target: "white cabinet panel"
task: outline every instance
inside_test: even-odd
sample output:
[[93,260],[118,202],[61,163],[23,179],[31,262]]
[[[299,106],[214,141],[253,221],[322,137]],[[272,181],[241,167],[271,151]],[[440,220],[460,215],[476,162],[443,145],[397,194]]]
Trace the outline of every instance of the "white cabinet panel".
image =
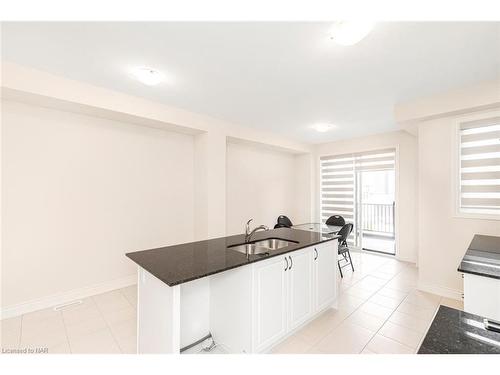
[[166,284],[141,267],[138,267],[138,293],[137,316],[137,350],[138,354],[164,354],[173,353],[178,354],[180,351],[180,285],[170,287]]
[[336,297],[336,280],[337,258],[337,239],[314,247],[313,251],[314,261],[314,282],[313,287],[315,291],[315,311],[321,310],[327,307],[333,303]]
[[500,321],[500,280],[492,278],[479,276],[471,274],[464,274],[464,310],[467,312],[488,318]]
[[287,272],[289,280],[289,288],[288,292],[289,298],[289,329],[294,329],[303,323],[313,315],[313,266],[312,249],[308,248],[289,255],[290,266]]
[[287,296],[286,292],[287,286],[285,269],[286,265],[284,256],[280,256],[254,264],[254,311],[255,325],[254,336],[255,350],[259,351],[268,346],[286,334],[286,308]]

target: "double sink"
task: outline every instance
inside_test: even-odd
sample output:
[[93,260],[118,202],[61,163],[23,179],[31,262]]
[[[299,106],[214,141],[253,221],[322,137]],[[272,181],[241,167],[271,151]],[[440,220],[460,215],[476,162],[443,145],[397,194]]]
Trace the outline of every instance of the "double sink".
[[284,248],[292,244],[297,244],[298,242],[296,241],[280,239],[281,238],[270,238],[241,244],[232,245],[227,248],[243,253],[247,255],[267,255],[271,252]]

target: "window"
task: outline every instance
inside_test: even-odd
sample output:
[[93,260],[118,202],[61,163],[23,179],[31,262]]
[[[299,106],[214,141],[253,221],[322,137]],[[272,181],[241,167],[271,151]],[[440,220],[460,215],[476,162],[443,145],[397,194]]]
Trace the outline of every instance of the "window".
[[392,148],[374,151],[330,156],[324,156],[320,158],[320,201],[321,221],[325,222],[331,215],[342,215],[347,222],[353,223],[354,228],[348,240],[354,246],[370,249],[377,246],[374,250],[394,254],[395,225],[394,214],[395,158],[396,150]]
[[459,137],[459,193],[457,199],[459,213],[472,214],[498,215],[500,219],[500,117],[463,122],[458,125]]

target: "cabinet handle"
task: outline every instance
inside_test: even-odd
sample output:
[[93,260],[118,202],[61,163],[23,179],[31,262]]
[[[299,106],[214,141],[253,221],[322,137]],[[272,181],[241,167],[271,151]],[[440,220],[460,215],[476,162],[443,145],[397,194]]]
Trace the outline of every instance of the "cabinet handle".
[[290,266],[289,268],[291,271],[293,263],[291,256],[289,256],[290,262]]
[[483,323],[486,330],[492,331],[500,333],[500,322],[495,321],[490,319],[483,319]]
[[288,269],[288,260],[286,256],[285,255],[286,266],[284,271],[287,271]]
[[316,258],[315,256],[314,260],[317,260],[319,255],[317,250],[318,249],[314,248],[315,254],[316,252]]

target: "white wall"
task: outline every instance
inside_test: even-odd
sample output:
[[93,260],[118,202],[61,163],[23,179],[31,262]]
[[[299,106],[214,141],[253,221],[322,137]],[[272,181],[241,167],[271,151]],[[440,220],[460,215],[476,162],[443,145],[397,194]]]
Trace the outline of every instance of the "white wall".
[[[396,147],[398,151],[397,180],[396,233],[398,240],[397,257],[401,260],[413,262],[417,262],[417,206],[416,202],[417,196],[417,138],[404,131],[398,131],[370,136],[322,144],[318,145],[316,149],[317,157],[317,164],[320,156],[325,155],[331,155],[366,151],[392,147]],[[319,206],[318,190],[319,188],[319,174],[316,178],[317,186],[315,190],[317,196],[316,205]],[[319,212],[317,215],[319,221]]]
[[226,231],[228,235],[244,233],[245,224],[249,218],[253,218],[252,227],[263,224],[272,228],[276,222],[277,217],[281,214],[289,216],[292,221],[300,220],[296,214],[296,157],[292,154],[255,145],[240,143],[227,143],[226,174]]
[[155,129],[8,101],[2,101],[2,175],[3,231],[2,268],[3,308],[37,299],[134,275],[136,269],[133,263],[123,255],[127,252],[193,240],[194,190],[193,137]]
[[[115,280],[133,280],[135,268],[125,260],[116,262],[106,257],[106,265],[96,269],[88,267],[85,275],[70,275],[64,268],[56,278],[43,267],[37,270],[30,259],[26,263],[34,275],[46,276],[52,288],[47,288],[45,284],[23,291],[27,283],[20,284],[20,294],[14,296],[15,284],[20,278],[23,257],[39,260],[36,252],[43,247],[43,251],[53,258],[53,253],[62,253],[69,247],[76,253],[85,250],[95,254],[95,242],[113,242],[106,250],[112,249],[122,259],[116,248],[134,250],[180,242],[224,235],[226,231],[226,139],[237,137],[248,142],[261,143],[302,157],[311,151],[311,146],[268,132],[249,128],[148,100],[65,78],[19,65],[2,62],[2,98],[29,104],[29,108],[36,106],[54,109],[57,116],[74,119],[85,119],[85,126],[107,124],[103,130],[107,135],[102,139],[114,153],[104,153],[104,144],[93,157],[93,164],[88,167],[88,184],[92,186],[94,195],[98,193],[97,179],[105,175],[104,166],[96,165],[95,159],[104,155],[110,158],[108,165],[120,163],[124,160],[132,165],[151,153],[155,154],[145,170],[134,168],[130,177],[123,175],[121,163],[113,172],[121,177],[115,180],[123,183],[107,182],[110,190],[117,191],[116,196],[109,200],[111,208],[97,219],[91,213],[92,204],[85,205],[89,200],[82,194],[77,197],[85,214],[79,221],[91,222],[96,238],[84,238],[84,245],[71,245],[72,238],[78,238],[78,226],[60,236],[60,242],[52,241],[57,234],[39,235],[37,247],[13,231],[9,242],[3,240],[2,260],[11,258],[18,263],[9,262],[14,269],[1,277],[6,286],[1,289],[9,292],[9,299],[2,299],[2,316],[6,317],[80,298],[84,294],[90,295],[104,288],[119,287]],[[68,152],[69,161],[76,159],[82,164],[85,155],[80,143],[90,146],[87,138],[71,140],[81,148],[68,146],[63,150],[57,142],[62,136],[52,128],[58,121],[45,121],[45,116],[31,115],[31,109],[16,115],[26,114],[40,129],[46,144],[62,154]],[[137,218],[137,214],[128,216],[115,201],[123,202],[123,195],[134,198],[126,202],[128,210],[142,213],[137,220],[143,219],[143,206],[151,217],[165,215],[163,222],[156,220],[161,229],[147,225],[130,225],[131,218]],[[57,169],[62,174],[63,163],[49,152],[40,159],[55,168],[49,172],[57,177]],[[307,177],[299,196],[305,200],[295,203],[302,213],[310,210],[307,182]],[[171,178],[160,175],[160,182],[147,186],[138,183],[154,177],[148,174],[160,169]],[[32,225],[37,226],[46,213],[33,206],[30,210]],[[120,239],[116,230],[99,231],[103,222],[112,222],[127,234]],[[26,175],[15,178],[36,179],[36,169],[28,163]],[[9,160],[3,162],[2,178],[8,177],[5,166],[11,168],[10,175],[16,175],[12,170],[16,165]],[[79,174],[68,174],[67,187],[79,190],[75,186]],[[134,146],[135,142],[144,142],[131,153],[125,153],[123,143]],[[198,299],[196,312],[206,310],[207,303]],[[188,283],[182,287],[185,295],[195,296]],[[22,246],[22,255],[14,255],[15,251],[6,248],[9,243],[11,248]],[[300,163],[297,170],[309,174],[307,163]],[[47,293],[60,293],[60,289],[69,292],[47,299]],[[1,153],[11,152],[18,146],[13,143]],[[46,126],[54,135],[54,140],[43,132]],[[123,246],[131,235],[134,246]],[[25,303],[16,309],[9,309],[12,303]],[[14,142],[23,145],[23,137],[19,134]],[[142,196],[147,192],[146,204],[136,198]],[[191,298],[185,298],[183,307],[190,305]],[[146,179],[134,178],[142,173],[147,174]],[[50,248],[52,242],[63,250]],[[163,142],[164,147],[148,145]],[[160,203],[154,207],[161,215],[151,207],[154,201]],[[64,211],[66,205],[65,201],[58,209]],[[10,227],[2,224],[2,229],[10,231]],[[180,213],[175,207],[186,206]],[[39,148],[36,144],[33,149],[43,154]],[[112,135],[109,124],[115,124]],[[154,230],[161,230],[161,235],[154,234]],[[6,194],[2,194],[3,201],[9,198]],[[53,193],[50,200],[58,201]],[[100,254],[108,254],[99,247]],[[294,179],[300,180],[297,171]],[[34,304],[31,298],[38,298]],[[98,281],[98,287],[92,287]]]
[[294,171],[295,183],[295,193],[294,206],[295,210],[294,217],[295,222],[300,223],[315,222],[315,212],[317,211],[315,207],[315,190],[316,186],[315,181],[316,172],[315,174],[316,162],[315,155],[312,153],[306,153],[304,154],[298,154],[294,156],[295,160]]
[[454,141],[456,121],[455,117],[445,117],[438,119],[424,122],[419,125],[418,131],[419,140],[418,144],[419,152],[419,189],[420,193],[419,210],[419,287],[426,290],[441,294],[459,298],[463,288],[461,275],[457,272],[457,268],[474,234],[480,234],[500,236],[500,220],[493,220],[473,219],[456,217],[453,199],[454,190],[453,175],[454,164],[453,158],[456,154]]

